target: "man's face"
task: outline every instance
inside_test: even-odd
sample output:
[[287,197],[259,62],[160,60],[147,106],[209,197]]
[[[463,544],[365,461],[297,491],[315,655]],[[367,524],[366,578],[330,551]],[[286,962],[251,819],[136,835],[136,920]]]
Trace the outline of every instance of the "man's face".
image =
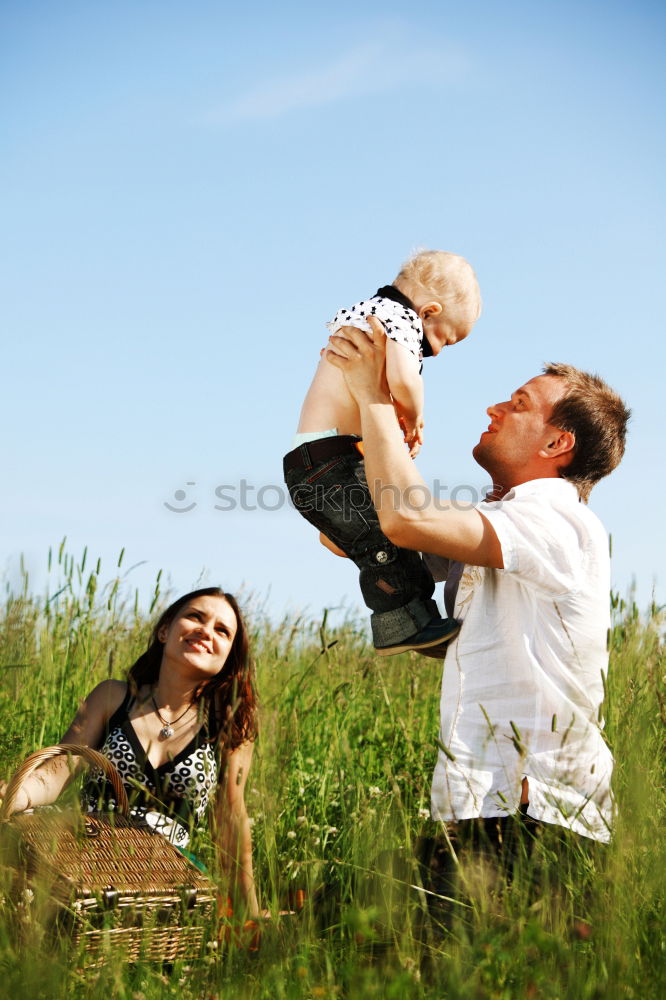
[[552,438],[554,428],[549,422],[553,407],[566,389],[562,380],[554,376],[543,375],[533,378],[514,392],[510,400],[490,406],[487,411],[491,419],[491,423],[473,450],[473,456],[480,465],[490,473],[495,483],[508,488],[544,474],[539,471],[543,457],[540,453]]

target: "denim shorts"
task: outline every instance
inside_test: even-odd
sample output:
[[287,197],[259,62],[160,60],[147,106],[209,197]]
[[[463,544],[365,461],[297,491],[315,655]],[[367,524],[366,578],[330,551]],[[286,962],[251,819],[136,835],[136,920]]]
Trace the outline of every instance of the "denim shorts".
[[[434,590],[433,577],[418,552],[397,547],[383,534],[367,483],[363,459],[359,452],[349,449],[323,461],[296,467],[285,467],[285,479],[293,504],[302,516],[340,548],[359,568],[361,592],[366,605],[376,614],[383,614],[406,606],[415,599],[427,601],[428,612],[420,619],[426,623],[433,614],[431,598]],[[405,639],[423,625],[407,621]],[[296,455],[295,449],[286,459]]]

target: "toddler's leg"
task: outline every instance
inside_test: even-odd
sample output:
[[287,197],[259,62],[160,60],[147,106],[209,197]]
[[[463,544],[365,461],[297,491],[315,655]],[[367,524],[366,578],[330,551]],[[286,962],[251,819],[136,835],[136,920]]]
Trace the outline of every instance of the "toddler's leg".
[[[432,596],[435,581],[418,553],[396,547],[382,533],[367,485],[362,458],[351,446],[345,451],[322,462],[308,462],[308,454],[292,452],[285,460],[285,476],[292,500],[301,514],[353,559],[360,571],[360,586],[365,603],[373,612],[371,620],[374,644],[381,655],[390,655],[407,649],[430,648],[448,640],[458,631],[458,624],[450,620],[442,620]],[[355,439],[339,438],[340,448],[344,449],[346,443]]]

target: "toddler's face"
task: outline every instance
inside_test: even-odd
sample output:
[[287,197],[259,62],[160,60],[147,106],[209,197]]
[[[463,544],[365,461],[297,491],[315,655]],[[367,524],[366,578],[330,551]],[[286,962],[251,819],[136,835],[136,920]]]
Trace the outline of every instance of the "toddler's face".
[[457,316],[454,310],[448,309],[436,315],[425,316],[422,321],[425,334],[432,348],[433,356],[437,356],[444,347],[453,345],[466,338],[470,331],[468,325],[462,321],[461,317]]

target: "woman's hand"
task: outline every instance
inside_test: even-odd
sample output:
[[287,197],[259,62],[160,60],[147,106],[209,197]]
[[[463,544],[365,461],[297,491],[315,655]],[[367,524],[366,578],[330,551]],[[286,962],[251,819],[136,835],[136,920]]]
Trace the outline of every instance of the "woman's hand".
[[[16,813],[22,812],[31,807],[30,800],[27,793],[23,787],[20,787],[14,799],[14,803],[10,811],[3,811],[5,819]],[[0,806],[4,806],[8,783],[0,780]]]

